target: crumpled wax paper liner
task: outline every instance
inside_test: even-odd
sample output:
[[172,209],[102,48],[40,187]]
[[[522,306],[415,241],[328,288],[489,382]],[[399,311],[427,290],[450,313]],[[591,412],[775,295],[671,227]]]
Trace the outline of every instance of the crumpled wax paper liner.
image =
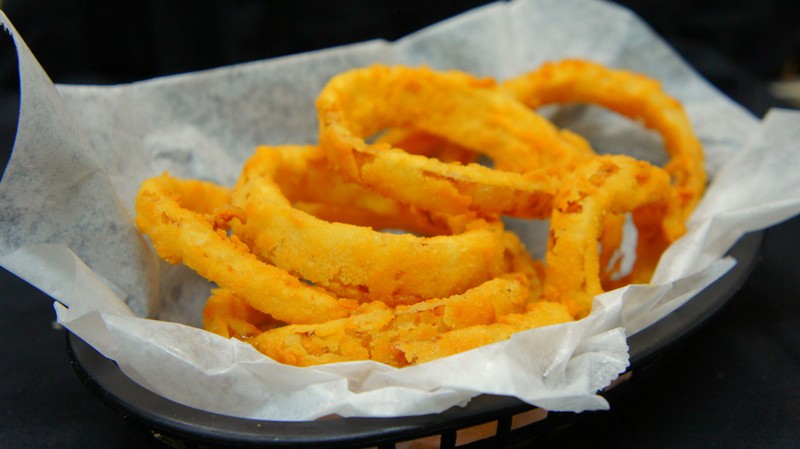
[[[705,82],[633,14],[615,5],[590,0],[519,0],[488,5],[418,32],[394,43],[379,41],[118,86],[54,86],[4,14],[0,20],[17,44],[21,85],[21,111],[14,151],[0,186],[0,264],[53,297],[59,322],[117,363],[130,378],[164,397],[194,407],[226,415],[273,420],[309,420],[326,416],[397,416],[433,413],[464,404],[481,392],[509,395],[551,410],[582,411],[609,407],[597,391],[610,384],[629,365],[625,337],[647,327],[687,301],[736,264],[724,254],[744,233],[773,225],[800,212],[800,113],[772,110],[762,123]],[[591,315],[580,321],[518,333],[509,340],[417,366],[398,369],[367,361],[300,368],[278,364],[238,340],[227,340],[197,328],[210,285],[186,269],[161,263],[131,222],[133,200],[141,180],[167,170],[177,176],[199,178],[230,185],[256,144],[316,143],[315,97],[330,76],[350,68],[378,62],[463,70],[500,79],[531,70],[547,60],[576,57],[650,74],[683,103],[706,150],[712,184],[689,224],[689,233],[666,251],[651,284],[631,286],[598,296]],[[622,151],[653,159],[663,158],[657,139],[631,122],[589,107],[564,107],[551,111],[553,120],[587,135],[600,151]],[[540,252],[547,223],[515,222],[511,225],[535,253]]]

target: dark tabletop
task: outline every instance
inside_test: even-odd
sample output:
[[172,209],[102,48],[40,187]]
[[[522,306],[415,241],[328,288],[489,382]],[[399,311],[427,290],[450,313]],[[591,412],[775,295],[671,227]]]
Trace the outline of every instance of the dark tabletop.
[[[767,230],[755,269],[742,288],[721,311],[677,347],[663,354],[646,376],[635,376],[611,397],[611,411],[580,414],[568,428],[536,438],[531,447],[701,448],[800,447],[800,219],[793,219]],[[51,77],[58,82],[122,82],[314,49],[379,37],[393,39],[483,2],[368,2],[314,3],[310,2],[206,1],[137,2],[4,0],[2,6]],[[135,448],[162,447],[157,441],[133,430],[123,418],[105,406],[82,385],[68,361],[64,330],[54,324],[53,300],[7,272],[0,270],[0,448]],[[720,2],[724,7],[688,7],[700,2],[622,2],[636,10],[714,84],[759,116],[772,106],[787,106],[768,94],[767,83],[781,76],[800,49],[800,2],[788,1]],[[8,42],[0,43],[0,147],[7,158],[16,122],[15,62]],[[127,57],[115,58],[110,48],[121,49]]]

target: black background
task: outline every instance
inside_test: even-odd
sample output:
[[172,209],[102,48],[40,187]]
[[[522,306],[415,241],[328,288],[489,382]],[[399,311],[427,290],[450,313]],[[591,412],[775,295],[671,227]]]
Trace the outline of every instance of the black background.
[[[571,427],[532,442],[535,447],[696,448],[800,447],[800,263],[800,218],[767,230],[760,262],[744,287],[718,315],[676,349],[665,354],[656,373],[630,383],[611,402],[612,411],[581,414]],[[209,1],[4,0],[2,7],[51,78],[60,83],[118,83],[316,49],[374,38],[395,39],[487,1],[401,2],[360,1],[278,2],[247,0]],[[105,407],[80,384],[67,359],[64,330],[53,325],[52,300],[3,270],[0,284],[0,448],[126,448],[158,447],[158,443],[133,431],[124,420]],[[760,117],[773,106],[789,106],[770,96],[767,83],[781,77],[796,62],[800,47],[800,1],[657,2],[621,1],[636,11],[714,85]],[[13,140],[19,101],[14,50],[4,34],[0,38],[0,154],[7,159]]]

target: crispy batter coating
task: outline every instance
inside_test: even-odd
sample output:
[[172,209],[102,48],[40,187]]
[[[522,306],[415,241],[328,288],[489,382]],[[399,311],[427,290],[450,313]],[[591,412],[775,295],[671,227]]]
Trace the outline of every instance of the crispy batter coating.
[[[680,219],[667,223],[667,232],[672,236],[667,239],[662,232],[659,218],[647,219],[642,212],[636,221],[638,230],[637,261],[631,273],[615,280],[619,266],[610,266],[602,276],[609,289],[633,282],[649,282],[662,252],[682,231],[682,225],[694,209],[704,192],[706,183],[702,145],[695,135],[688,116],[680,103],[665,92],[658,81],[642,74],[612,68],[586,60],[567,59],[543,64],[537,69],[506,81],[500,85],[503,90],[532,108],[550,104],[584,103],[598,105],[638,121],[661,135],[670,160],[664,167],[671,177],[677,192],[674,199],[681,214]],[[621,240],[624,217],[614,218],[606,215],[601,259],[607,264],[614,254]]]
[[396,148],[401,148],[409,153],[432,157],[444,162],[455,162],[463,164],[475,163],[479,161],[480,153],[452,142],[442,137],[427,132],[397,128],[393,128],[382,133],[375,139],[374,143],[385,143]]
[[670,160],[665,167],[678,190],[676,198],[679,202],[683,220],[687,218],[703,195],[706,183],[702,145],[695,135],[689,119],[680,102],[663,91],[658,81],[644,75],[624,70],[617,70],[590,61],[569,59],[543,64],[540,68],[504,82],[502,88],[521,101],[533,108],[552,103],[587,103],[601,106],[641,122],[661,135]]
[[494,323],[482,324],[456,329],[441,333],[428,340],[405,341],[397,344],[397,348],[403,353],[406,360],[413,364],[422,363],[444,357],[508,339],[515,333],[530,329],[573,321],[574,319],[565,304],[543,301],[527,304],[526,311],[499,316]]
[[660,233],[666,236],[667,223],[674,224],[673,218],[681,213],[674,205],[675,192],[665,171],[648,163],[622,155],[605,155],[590,159],[578,167],[572,175],[565,178],[556,196],[554,210],[551,219],[544,288],[544,297],[549,300],[564,303],[573,315],[579,318],[588,314],[591,309],[592,298],[604,291],[600,277],[601,269],[598,245],[602,230],[603,218],[609,214],[621,214],[632,211],[635,215],[641,210],[645,210],[661,223]]
[[[212,223],[213,219],[186,206],[197,204],[198,195],[223,189],[210,183],[193,180],[181,180],[165,174],[143,181],[136,199],[136,224],[143,233],[149,236],[160,257],[173,264],[183,263],[204,277],[229,290],[245,300],[253,307],[282,321],[297,323],[313,323],[347,316],[352,308],[352,302],[342,300],[330,294],[307,285],[285,271],[258,260],[238,238],[228,235],[225,229],[216,229]],[[200,211],[210,211],[210,206],[203,206]]]
[[378,229],[401,229],[421,235],[435,235],[452,233],[455,223],[447,217],[436,218],[412,205],[404,204],[366,189],[359,185],[345,180],[337,173],[329,168],[325,152],[317,146],[307,145],[287,145],[271,147],[271,151],[280,153],[280,161],[271,167],[272,180],[280,189],[282,193],[294,206],[311,213],[319,218],[326,219],[327,215],[335,219],[327,220],[368,226]]
[[272,264],[287,270],[313,283],[354,298],[383,301],[390,306],[463,292],[502,273],[504,268],[503,228],[501,222],[478,219],[468,223],[466,229],[456,234],[425,237],[404,233],[386,233],[362,226],[321,220],[292,206],[273,179],[283,162],[285,156],[296,156],[295,147],[260,147],[246,163],[232,196],[232,204],[246,210],[247,222],[233,225],[234,232],[251,247],[253,252]]
[[505,275],[490,280],[462,294],[440,299],[432,299],[408,306],[388,307],[380,303],[373,303],[365,306],[364,311],[347,318],[314,325],[291,325],[264,332],[249,341],[260,351],[281,362],[301,366],[335,362],[372,359],[394,366],[404,366],[414,362],[400,349],[404,343],[435,340],[440,334],[456,329],[493,323],[498,317],[523,311],[528,298],[528,280],[522,275]]
[[206,330],[228,338],[236,338],[244,340],[257,335],[268,329],[277,327],[284,324],[266,314],[255,309],[245,301],[228,290],[218,288],[212,290],[212,294],[208,299],[203,311],[203,325]]
[[[553,189],[553,174],[545,168],[567,166],[570,160],[592,154],[588,144],[576,146],[576,136],[565,137],[554,125],[498,89],[492,80],[478,79],[461,72],[437,72],[424,68],[390,67],[380,65],[346,72],[331,79],[319,95],[317,105],[320,128],[320,145],[326,152],[333,168],[347,179],[408,204],[415,204],[424,209],[452,213],[480,210],[484,212],[543,219],[549,215]],[[495,167],[506,171],[495,170],[475,164],[452,164],[410,153],[381,142],[371,144],[365,140],[385,129],[394,127],[415,129],[439,136],[464,147],[484,153],[494,161]],[[517,174],[533,170],[542,173],[525,176]]]

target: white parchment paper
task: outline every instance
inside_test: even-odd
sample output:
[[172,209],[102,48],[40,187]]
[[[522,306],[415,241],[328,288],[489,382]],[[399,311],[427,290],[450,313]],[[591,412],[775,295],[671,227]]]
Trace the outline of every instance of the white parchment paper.
[[[0,264],[54,297],[59,322],[113,360],[131,379],[174,401],[222,414],[272,420],[309,420],[333,414],[343,416],[398,416],[437,412],[464,404],[480,393],[508,394],[550,410],[580,411],[607,408],[607,402],[596,394],[628,367],[626,334],[636,333],[684,303],[736,264],[724,254],[742,234],[776,224],[800,211],[800,113],[775,109],[761,122],[707,84],[636,17],[620,7],[594,0],[518,0],[479,8],[392,43],[374,41],[317,52],[110,87],[53,85],[4,14],[0,20],[17,44],[22,94],[20,121],[13,154],[0,185]],[[585,58],[612,66],[643,72],[661,80],[666,90],[683,103],[706,150],[711,186],[690,222],[688,234],[667,250],[651,284],[619,289],[596,298],[593,313],[582,321],[517,333],[510,340],[421,365],[397,370],[374,362],[342,363],[302,369],[278,364],[237,340],[227,340],[197,328],[210,285],[184,268],[161,263],[132,224],[133,201],[141,180],[167,170],[176,176],[200,178],[230,185],[257,144],[316,143],[315,97],[329,77],[346,69],[378,62],[460,69],[501,79],[531,70],[546,61],[567,57]],[[600,150],[621,150],[658,159],[658,140],[632,123],[590,108],[563,108],[552,112],[554,121],[585,133]],[[540,248],[547,228],[540,223],[514,223],[530,248]]]

